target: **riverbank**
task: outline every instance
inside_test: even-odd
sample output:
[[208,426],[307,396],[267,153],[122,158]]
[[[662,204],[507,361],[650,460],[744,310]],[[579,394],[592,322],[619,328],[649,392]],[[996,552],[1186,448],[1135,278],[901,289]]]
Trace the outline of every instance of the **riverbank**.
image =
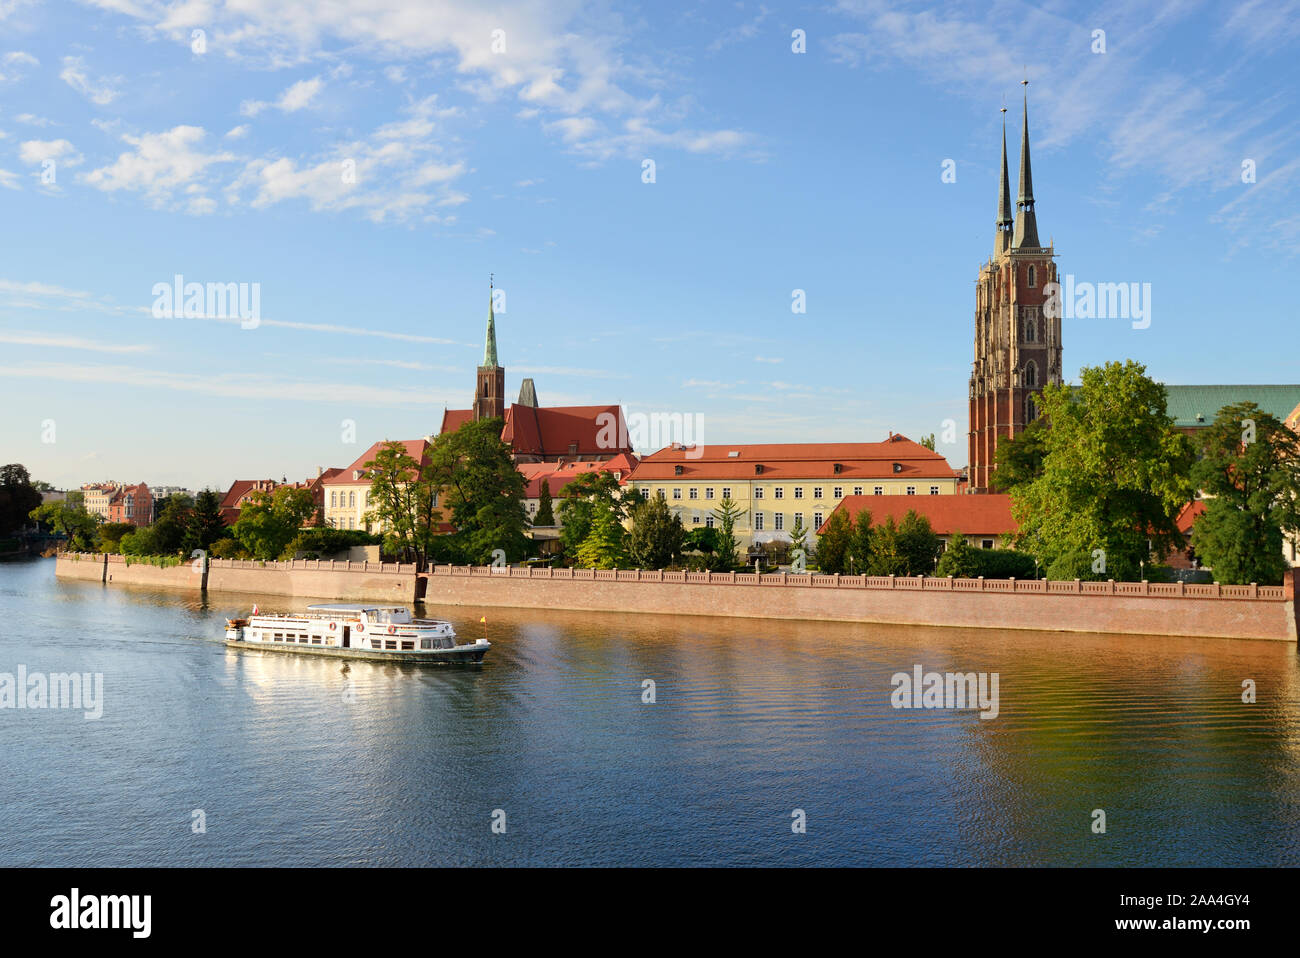
[[691,615],[810,621],[824,620],[949,627],[1257,639],[1297,642],[1297,570],[1289,571],[1284,586],[1231,586],[1176,583],[956,579],[726,573],[439,566],[422,575],[410,564],[308,560],[273,562],[213,559],[206,568],[190,564],[163,568],[124,561],[122,556],[64,554],[55,561],[57,577],[105,583],[289,597],[319,597],[409,604],[420,600],[453,606],[567,609],[577,611]]

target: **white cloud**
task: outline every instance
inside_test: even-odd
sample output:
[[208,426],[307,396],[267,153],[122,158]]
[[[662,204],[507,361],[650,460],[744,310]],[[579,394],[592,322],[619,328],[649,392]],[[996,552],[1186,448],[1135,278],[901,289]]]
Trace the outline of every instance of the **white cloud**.
[[49,140],[50,141],[34,140],[26,141],[20,144],[19,156],[22,162],[29,165],[38,165],[49,159],[56,160],[67,166],[74,166],[81,162],[83,157],[67,139]]
[[[340,44],[389,62],[386,75],[394,84],[406,81],[403,61],[421,64],[451,60],[459,87],[486,102],[512,96],[525,106],[520,115],[550,122],[569,118],[575,122],[554,127],[565,143],[596,159],[636,148],[645,138],[617,132],[610,143],[599,142],[593,122],[615,125],[632,117],[646,121],[657,146],[707,152],[729,152],[746,134],[729,130],[678,131],[679,118],[660,101],[659,91],[672,83],[685,83],[656,61],[627,52],[635,33],[646,29],[642,23],[590,0],[518,0],[489,6],[475,0],[416,3],[398,0],[249,0],[213,9],[209,29],[211,46],[235,57],[254,59],[278,67],[314,62],[333,54]],[[143,21],[145,27],[188,45],[189,34],[169,20],[172,8],[161,0],[138,0],[127,9],[121,0],[99,0]],[[281,109],[309,104],[316,92],[308,86],[281,100]],[[754,35],[767,12],[762,9],[756,20],[740,28],[738,36]],[[240,109],[252,117],[270,104],[250,99]]]
[[52,121],[46,118],[29,113],[23,113],[15,116],[15,121],[28,125],[40,127],[45,127],[51,125]]
[[19,176],[11,171],[0,169],[0,187],[12,189],[18,189],[20,180]]
[[150,352],[155,348],[147,344],[133,344],[111,343],[89,340],[77,337],[25,331],[8,331],[0,330],[0,342],[11,344],[102,352],[120,354],[130,354]]
[[23,51],[11,51],[0,57],[0,83],[21,81],[30,69],[39,65],[39,60],[34,56]]
[[249,132],[249,126],[245,124],[241,124],[231,129],[225,134],[225,138],[232,139],[241,139],[247,136]]
[[284,112],[295,112],[306,107],[316,95],[323,85],[323,81],[319,77],[300,81],[287,88],[277,102],[277,106]]
[[[195,214],[210,212],[215,204],[205,193],[204,175],[210,166],[235,160],[231,153],[204,153],[198,148],[206,133],[201,127],[182,125],[167,131],[139,136],[125,135],[121,138],[135,149],[121,154],[114,163],[83,174],[84,181],[101,190],[112,193],[121,190],[143,193],[156,207],[162,208],[176,204]],[[185,196],[177,201],[176,192],[184,192]]]
[[285,89],[274,103],[261,100],[244,100],[240,106],[241,116],[256,117],[267,109],[273,106],[283,112],[287,113],[296,112],[308,106],[323,86],[323,81],[319,76],[297,82]]
[[464,163],[441,160],[442,148],[432,137],[435,127],[433,120],[439,113],[433,96],[407,106],[408,119],[381,126],[367,139],[338,144],[323,154],[297,160],[286,157],[262,157],[248,162],[226,191],[230,203],[247,202],[257,210],[287,200],[304,199],[314,211],[362,210],[373,222],[418,220],[447,222],[432,211],[435,207],[461,204],[468,198],[450,186],[467,171]]
[[120,91],[114,85],[121,82],[120,78],[109,78],[101,77],[96,80],[92,80],[86,69],[85,61],[81,57],[67,56],[63,58],[63,69],[58,76],[73,89],[97,105],[103,106],[109,104],[118,96]]

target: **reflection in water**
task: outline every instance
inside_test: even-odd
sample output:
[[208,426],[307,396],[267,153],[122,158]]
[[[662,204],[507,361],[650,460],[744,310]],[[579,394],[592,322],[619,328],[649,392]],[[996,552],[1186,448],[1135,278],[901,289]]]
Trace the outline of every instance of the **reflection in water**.
[[[1294,864],[1300,861],[1300,741],[1296,648],[1286,643],[1034,633],[429,606],[468,635],[486,611],[493,648],[482,668],[448,669],[227,649],[221,641],[225,616],[247,611],[254,597],[185,595],[54,581],[52,561],[0,564],[0,669],[103,672],[105,717],[89,723],[79,713],[0,710],[0,865],[284,864],[1087,864]],[[918,664],[928,671],[1000,673],[1000,716],[983,722],[974,711],[892,710],[890,676]],[[299,609],[310,601],[258,600],[267,611]],[[807,835],[789,829],[795,807],[807,811]],[[1091,812],[1106,810],[1107,834],[1091,834]],[[493,809],[506,811],[507,834],[490,832]],[[190,832],[191,812],[205,810],[207,834]],[[1257,683],[1257,703],[1240,702],[1245,678]],[[656,703],[642,704],[643,681],[655,682]]]

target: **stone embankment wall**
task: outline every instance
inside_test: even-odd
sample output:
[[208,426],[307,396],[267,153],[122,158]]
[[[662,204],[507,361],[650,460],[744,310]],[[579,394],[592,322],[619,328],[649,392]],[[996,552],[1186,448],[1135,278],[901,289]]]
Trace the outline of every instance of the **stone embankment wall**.
[[409,604],[413,601],[479,607],[549,608],[597,612],[728,616],[765,619],[829,620],[900,624],[1297,641],[1297,570],[1290,570],[1283,586],[1233,586],[1180,583],[1048,581],[707,573],[439,566],[422,575],[410,564],[308,560],[273,562],[213,559],[205,573],[191,563],[165,568],[127,562],[120,556],[63,554],[57,559],[56,576],[111,584],[241,593],[267,597],[324,597]]
[[1296,581],[1300,571],[1292,570],[1283,586],[1269,587],[1147,583],[870,577],[862,576],[785,575],[469,567],[439,566],[424,578],[426,602],[454,605],[547,608],[609,612],[731,616],[768,619],[831,620],[901,624],[1208,637],[1252,638],[1296,641]]
[[417,579],[414,565],[360,561],[300,560],[272,562],[252,560],[210,559],[206,568],[189,560],[177,566],[159,567],[145,563],[129,562],[124,556],[64,553],[56,559],[56,577],[101,582],[107,584],[200,591],[231,592],[270,597],[333,597],[342,600],[376,601],[409,604],[414,601]]

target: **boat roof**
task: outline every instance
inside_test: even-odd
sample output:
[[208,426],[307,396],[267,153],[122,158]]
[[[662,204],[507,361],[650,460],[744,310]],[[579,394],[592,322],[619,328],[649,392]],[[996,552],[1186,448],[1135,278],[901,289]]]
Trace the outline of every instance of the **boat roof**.
[[315,610],[330,611],[356,612],[378,610],[401,610],[405,611],[408,607],[400,605],[341,603],[328,603],[326,604],[314,604],[307,607],[309,611]]

